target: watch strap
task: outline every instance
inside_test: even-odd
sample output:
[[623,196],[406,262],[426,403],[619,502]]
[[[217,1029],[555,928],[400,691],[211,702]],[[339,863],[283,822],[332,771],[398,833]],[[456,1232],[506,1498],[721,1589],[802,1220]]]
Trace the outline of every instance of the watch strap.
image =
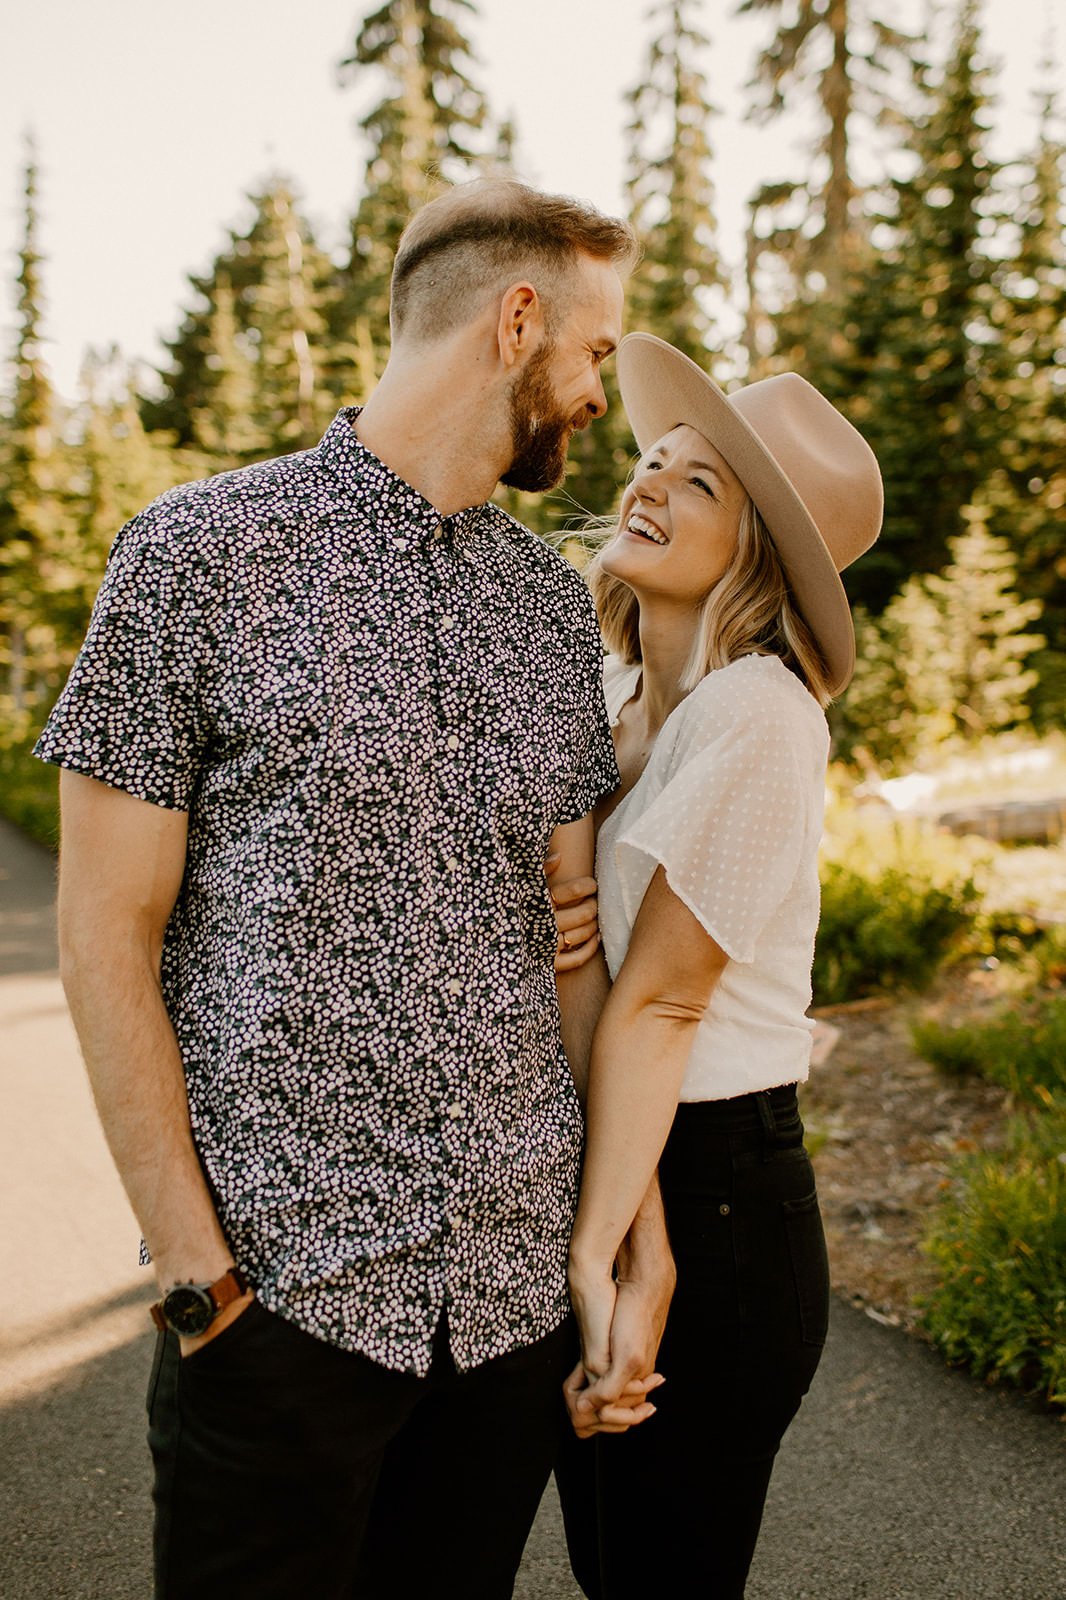
[[[236,1266],[231,1268],[212,1284],[199,1286],[210,1298],[214,1305],[213,1320],[223,1309],[243,1296],[250,1287],[243,1271]],[[155,1325],[159,1331],[166,1332],[169,1326],[164,1311],[165,1294],[161,1300],[150,1307],[150,1314]]]

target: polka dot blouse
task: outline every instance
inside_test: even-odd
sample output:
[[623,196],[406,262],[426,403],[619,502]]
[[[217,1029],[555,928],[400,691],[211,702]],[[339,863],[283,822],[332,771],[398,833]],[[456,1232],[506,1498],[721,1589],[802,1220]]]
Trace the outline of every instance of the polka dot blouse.
[[492,504],[444,518],[358,442],[351,410],[340,412],[318,448],[170,491],[125,527],[116,539],[83,649],[37,747],[37,755],[189,816],[187,872],[163,945],[163,990],[184,1058],[194,1138],[231,1247],[266,1305],[316,1335],[394,1369],[424,1373],[444,1306],[457,1365],[465,1369],[546,1335],[567,1313],[565,1268],[583,1126],[561,1042],[553,968],[555,925],[541,865],[553,827],[586,814],[618,782],[600,683],[601,651],[591,602],[581,578],[537,538]]
[[[775,657],[750,655],[708,674],[667,718],[640,779],[600,828],[597,849],[600,921],[606,958],[613,978],[624,960],[633,924],[654,871],[663,865],[669,885],[730,958],[696,1035],[681,1093],[682,1101],[724,1099],[808,1078],[810,1052],[810,976],[819,911],[817,856],[822,829],[829,734],[821,709],[795,676]],[[612,721],[636,691],[641,670],[612,659],[604,667],[605,692]]]

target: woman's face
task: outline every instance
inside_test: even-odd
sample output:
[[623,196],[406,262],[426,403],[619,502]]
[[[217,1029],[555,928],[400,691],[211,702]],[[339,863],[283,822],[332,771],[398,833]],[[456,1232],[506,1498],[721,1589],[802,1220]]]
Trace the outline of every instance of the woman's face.
[[715,447],[692,427],[681,425],[662,437],[644,454],[622,500],[618,530],[601,558],[602,568],[641,595],[655,596],[698,605],[727,570],[736,549],[740,517],[747,493]]

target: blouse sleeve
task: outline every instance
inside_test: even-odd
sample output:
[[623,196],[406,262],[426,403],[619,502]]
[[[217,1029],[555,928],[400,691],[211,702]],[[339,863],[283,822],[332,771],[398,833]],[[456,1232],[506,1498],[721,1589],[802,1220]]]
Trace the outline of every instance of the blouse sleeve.
[[[790,889],[802,859],[807,823],[807,782],[803,779],[796,735],[785,716],[775,712],[704,730],[679,751],[679,765],[646,810],[622,831],[616,846],[616,859],[628,918],[635,918],[647,879],[647,860],[664,867],[670,887],[732,960],[751,963],[761,932]],[[645,871],[636,870],[638,857],[644,858]]]

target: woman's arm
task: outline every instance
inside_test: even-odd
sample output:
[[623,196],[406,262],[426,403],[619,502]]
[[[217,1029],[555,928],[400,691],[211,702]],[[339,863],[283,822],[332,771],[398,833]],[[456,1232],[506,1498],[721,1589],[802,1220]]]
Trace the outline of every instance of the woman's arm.
[[[592,1045],[587,1113],[588,1127],[584,1174],[571,1248],[571,1290],[582,1333],[584,1364],[591,1384],[585,1404],[598,1405],[616,1399],[643,1359],[643,1373],[650,1370],[655,1353],[641,1357],[628,1333],[624,1342],[610,1326],[629,1299],[625,1276],[616,1284],[613,1274],[616,1257],[646,1197],[673,1120],[695,1034],[728,957],[671,889],[660,866],[649,885],[635,923],[626,957],[605,1005]],[[626,1345],[621,1366],[614,1347]]]

